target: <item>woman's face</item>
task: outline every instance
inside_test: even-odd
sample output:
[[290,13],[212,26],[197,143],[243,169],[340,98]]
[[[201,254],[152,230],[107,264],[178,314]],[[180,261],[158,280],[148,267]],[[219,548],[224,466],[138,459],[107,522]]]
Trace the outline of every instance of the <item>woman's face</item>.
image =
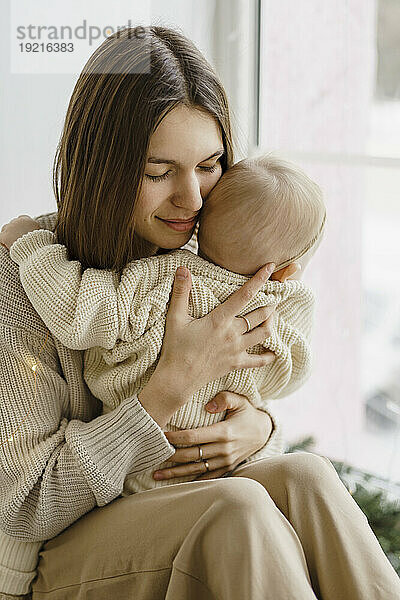
[[[142,189],[135,206],[136,227],[135,234],[148,243],[148,255],[154,254],[159,248],[172,249],[178,248],[186,244],[192,236],[203,202],[222,174],[220,159],[224,152],[223,142],[218,123],[209,115],[194,108],[178,105],[163,119],[151,137]],[[187,220],[195,218],[188,229],[179,231],[169,226],[165,220]]]

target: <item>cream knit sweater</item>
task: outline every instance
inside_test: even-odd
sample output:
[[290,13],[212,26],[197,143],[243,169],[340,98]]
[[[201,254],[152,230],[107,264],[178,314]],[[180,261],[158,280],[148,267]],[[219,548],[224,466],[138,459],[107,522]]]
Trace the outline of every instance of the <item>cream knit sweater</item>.
[[[10,257],[19,264],[21,282],[32,304],[48,328],[65,346],[77,350],[85,350],[84,378],[93,395],[102,401],[105,414],[117,408],[124,399],[138,394],[148,382],[156,367],[161,349],[169,300],[177,267],[184,264],[192,274],[192,288],[188,313],[195,318],[203,317],[240,287],[248,278],[222,268],[185,249],[133,261],[127,265],[120,276],[112,271],[88,268],[83,273],[79,261],[69,261],[67,248],[57,243],[54,232],[42,229],[26,233],[10,247]],[[272,335],[261,344],[250,349],[250,353],[261,353],[265,348],[275,351],[275,362],[267,367],[235,370],[201,388],[174,414],[163,430],[190,429],[207,426],[224,419],[226,413],[211,414],[203,408],[219,391],[226,390],[245,395],[256,408],[268,408],[268,400],[288,395],[300,386],[310,374],[311,360],[309,345],[314,297],[312,291],[299,281],[268,281],[241,312],[245,314],[259,306],[276,305],[276,316]],[[155,481],[152,476],[154,466],[137,473],[128,474],[124,483],[124,495],[195,479],[196,474],[168,480]],[[269,449],[265,448],[246,459],[248,461],[270,456]],[[157,466],[163,469],[174,464],[167,461]]]
[[[101,415],[102,403],[91,394],[83,378],[83,351],[69,349],[50,333],[30,302],[21,284],[18,265],[12,261],[7,250],[0,245],[0,598],[10,594],[27,594],[35,576],[39,550],[45,541],[54,537],[95,507],[105,505],[121,495],[126,474],[157,466],[174,454],[175,448],[168,441],[160,427],[144,409],[135,396],[127,398],[111,412]],[[274,429],[266,445],[272,455],[281,453],[281,426],[271,410],[260,409],[272,416]],[[34,217],[44,229],[53,230],[57,219],[57,212]],[[32,364],[38,364],[35,380]],[[42,347],[48,333],[47,344]]]

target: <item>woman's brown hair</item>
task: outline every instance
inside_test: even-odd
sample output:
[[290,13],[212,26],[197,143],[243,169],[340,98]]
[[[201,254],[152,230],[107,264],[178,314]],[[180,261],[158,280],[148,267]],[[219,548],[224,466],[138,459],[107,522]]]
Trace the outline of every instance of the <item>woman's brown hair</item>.
[[205,111],[219,123],[225,151],[220,163],[223,172],[233,164],[233,146],[228,102],[223,86],[211,66],[192,42],[176,30],[157,26],[139,28],[145,34],[139,39],[131,28],[121,30],[108,37],[90,57],[78,79],[70,100],[61,137],[57,149],[53,167],[53,186],[58,209],[58,216],[55,232],[58,243],[67,246],[70,260],[80,260],[83,270],[88,267],[110,269],[120,272],[128,262],[142,255],[140,245],[134,234],[134,215],[135,201],[139,194],[144,173],[150,137],[166,114],[180,103]]

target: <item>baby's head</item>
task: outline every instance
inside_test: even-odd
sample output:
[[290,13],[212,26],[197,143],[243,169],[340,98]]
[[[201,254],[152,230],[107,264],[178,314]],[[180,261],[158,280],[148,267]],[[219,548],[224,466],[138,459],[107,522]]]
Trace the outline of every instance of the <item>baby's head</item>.
[[320,187],[295,165],[270,154],[260,157],[241,160],[224,173],[207,198],[200,215],[198,237],[199,255],[222,267],[234,272],[250,276],[265,264],[272,261],[276,264],[275,272],[292,262],[300,263],[303,270],[320,243],[325,223],[325,208]]

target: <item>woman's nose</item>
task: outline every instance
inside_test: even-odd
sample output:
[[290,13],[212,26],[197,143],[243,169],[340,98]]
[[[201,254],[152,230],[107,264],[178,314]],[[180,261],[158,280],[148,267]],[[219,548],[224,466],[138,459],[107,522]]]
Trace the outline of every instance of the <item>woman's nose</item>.
[[185,208],[189,211],[193,212],[197,212],[201,209],[203,202],[199,180],[195,176],[182,183],[180,187],[175,196],[174,204],[180,207]]

